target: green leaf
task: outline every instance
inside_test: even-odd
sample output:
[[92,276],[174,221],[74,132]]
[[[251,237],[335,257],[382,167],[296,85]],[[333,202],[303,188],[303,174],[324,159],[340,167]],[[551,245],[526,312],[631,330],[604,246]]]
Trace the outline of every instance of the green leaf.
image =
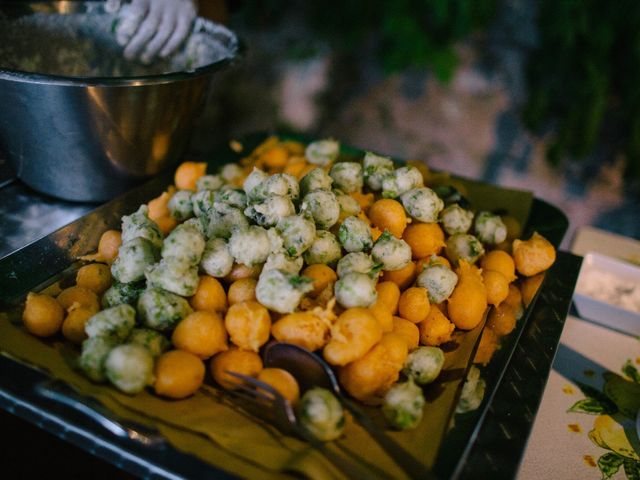
[[610,478],[618,472],[620,468],[623,464],[625,458],[618,454],[609,452],[603,455],[598,459],[597,463],[600,470],[602,474],[602,479],[606,480]]
[[571,407],[569,408],[568,412],[572,412],[583,413],[594,415],[607,414],[605,406],[597,400],[593,398],[587,398],[577,402]]
[[624,458],[624,471],[626,476],[628,480],[640,480],[640,462],[633,460],[634,459]]
[[627,361],[622,368],[622,373],[636,383],[640,383],[640,373],[631,360],[627,360]]
[[294,287],[298,287],[306,285],[312,283],[313,281],[311,278],[302,276],[292,276],[289,281],[290,285]]
[[381,243],[387,241],[388,241],[393,238],[393,236],[386,228],[375,243]]
[[434,73],[439,81],[444,84],[448,84],[452,79],[458,64],[458,57],[452,49],[435,50],[430,56],[430,61]]
[[383,270],[384,264],[382,263],[376,263],[374,265],[369,273],[369,275],[373,280],[373,278],[377,278],[378,274]]
[[617,413],[618,409],[615,403],[608,397],[602,392],[593,387],[574,379],[574,383],[579,387],[582,392],[586,397],[591,398],[597,401],[604,408],[603,413],[611,415]]
[[640,384],[629,381],[619,375],[607,371],[604,376],[606,382],[604,388],[604,392],[616,405],[619,411],[627,417],[635,419],[640,406]]

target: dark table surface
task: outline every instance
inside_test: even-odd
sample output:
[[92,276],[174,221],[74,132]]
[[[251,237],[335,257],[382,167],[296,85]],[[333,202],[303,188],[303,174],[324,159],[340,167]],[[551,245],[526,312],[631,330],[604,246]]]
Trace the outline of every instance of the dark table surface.
[[13,471],[11,478],[17,479],[48,478],[58,472],[64,472],[65,477],[71,479],[91,478],[95,480],[131,479],[138,478],[130,474],[70,443],[51,434],[39,427],[12,414],[0,409],[0,424],[5,434],[5,440],[10,439],[0,450],[0,462],[6,472]]

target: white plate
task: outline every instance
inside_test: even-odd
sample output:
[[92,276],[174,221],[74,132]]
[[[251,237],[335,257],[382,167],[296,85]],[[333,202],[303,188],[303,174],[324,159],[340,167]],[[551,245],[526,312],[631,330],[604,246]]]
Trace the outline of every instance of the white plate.
[[640,268],[632,264],[594,252],[588,252],[584,258],[574,296],[574,302],[580,316],[584,318],[632,335],[640,335],[640,299]]

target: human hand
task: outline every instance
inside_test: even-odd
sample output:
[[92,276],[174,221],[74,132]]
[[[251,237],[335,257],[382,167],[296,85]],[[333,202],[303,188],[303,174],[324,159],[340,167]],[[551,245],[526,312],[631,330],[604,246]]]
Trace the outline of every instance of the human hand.
[[130,60],[138,57],[143,63],[148,63],[159,54],[160,57],[165,58],[176,50],[189,33],[197,12],[196,0],[132,0],[131,4],[124,5],[118,14],[119,19],[116,29],[116,40],[121,46],[125,46],[124,57]]

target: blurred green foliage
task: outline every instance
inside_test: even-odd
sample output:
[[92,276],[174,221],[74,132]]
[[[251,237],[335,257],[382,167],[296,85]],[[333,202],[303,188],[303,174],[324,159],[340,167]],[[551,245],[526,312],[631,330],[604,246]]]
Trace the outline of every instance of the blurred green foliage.
[[569,156],[579,160],[586,158],[602,145],[606,145],[609,159],[621,154],[626,158],[626,178],[640,179],[640,2],[631,0],[539,0],[538,30],[540,34],[539,45],[528,64],[529,100],[523,115],[528,126],[536,130],[552,124],[555,135],[547,153],[550,161],[557,164]]
[[[260,2],[246,2],[241,9],[246,21],[252,26],[271,25],[283,18],[282,12],[296,9],[311,31],[330,44],[333,49],[341,55],[359,55],[365,46],[373,43],[374,53],[387,73],[402,71],[407,68],[420,68],[429,67],[441,81],[446,82],[452,78],[457,64],[457,58],[453,48],[454,43],[466,37],[475,30],[487,25],[493,17],[497,0],[351,0],[299,1],[265,0]],[[292,52],[296,55],[309,49],[292,44]]]
[[[626,160],[626,178],[640,179],[640,0],[538,0],[538,46],[528,61],[527,72],[529,96],[523,115],[526,125],[534,131],[554,131],[547,153],[549,160],[557,165],[565,158],[610,160],[622,155]],[[357,73],[354,60],[365,54],[373,54],[373,58],[388,73],[427,68],[442,82],[450,81],[458,64],[454,44],[491,25],[498,8],[505,8],[500,0],[343,0],[307,1],[264,0],[260,2],[241,2],[239,12],[250,28],[270,27],[291,19],[290,12],[304,24],[305,35],[293,40],[288,47],[290,57],[302,58],[314,55],[318,44],[328,43],[338,60],[333,71],[334,91],[322,99],[326,103],[341,98],[340,89],[347,89],[339,80],[352,80]]]

